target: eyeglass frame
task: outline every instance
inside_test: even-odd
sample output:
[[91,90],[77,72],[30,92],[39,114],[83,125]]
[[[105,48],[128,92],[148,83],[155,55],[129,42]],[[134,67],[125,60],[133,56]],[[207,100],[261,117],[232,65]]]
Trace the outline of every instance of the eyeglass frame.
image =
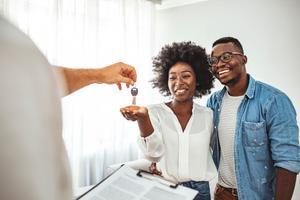
[[[227,63],[231,61],[232,60],[232,56],[235,55],[245,56],[244,55],[244,54],[240,52],[225,52],[223,53],[219,56],[218,57],[214,56],[209,56],[207,60],[208,60],[208,62],[211,67],[214,67],[219,63],[220,59],[223,63]],[[225,61],[222,59],[222,56],[226,54],[229,54],[231,57],[229,60]],[[211,58],[216,58],[217,60],[218,61],[214,64],[211,64]]]

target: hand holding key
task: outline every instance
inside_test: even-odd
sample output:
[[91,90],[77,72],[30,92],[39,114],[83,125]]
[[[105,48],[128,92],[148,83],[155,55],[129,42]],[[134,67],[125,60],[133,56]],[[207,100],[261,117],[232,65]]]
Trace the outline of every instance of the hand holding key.
[[135,86],[131,88],[132,101],[132,105],[136,105],[136,97],[138,93],[138,88],[136,88]]

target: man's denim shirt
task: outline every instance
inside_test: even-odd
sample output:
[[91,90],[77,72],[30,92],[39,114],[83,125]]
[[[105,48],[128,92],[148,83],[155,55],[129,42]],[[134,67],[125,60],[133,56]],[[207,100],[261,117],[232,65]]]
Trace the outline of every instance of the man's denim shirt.
[[[248,87],[245,95],[238,109],[236,125],[236,132],[234,142],[234,157],[236,178],[238,190],[238,196],[240,200],[244,200],[248,199],[253,200],[267,200],[274,199],[275,185],[275,167],[280,167],[296,173],[300,173],[300,158],[299,135],[299,131],[296,118],[296,112],[289,98],[282,92],[277,89],[266,84],[255,80],[248,74]],[[218,138],[218,127],[220,110],[222,101],[226,88],[223,89],[213,94],[208,101],[208,105],[214,112],[214,131],[211,142],[214,160],[218,168],[220,157],[220,148]]]

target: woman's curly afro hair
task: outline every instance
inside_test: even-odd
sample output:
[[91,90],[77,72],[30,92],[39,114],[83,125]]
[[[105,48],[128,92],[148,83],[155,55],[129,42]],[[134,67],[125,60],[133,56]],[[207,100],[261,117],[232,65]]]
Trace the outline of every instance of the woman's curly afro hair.
[[175,42],[170,45],[165,45],[161,50],[157,56],[153,58],[153,71],[155,75],[154,79],[151,80],[152,86],[154,88],[158,88],[160,93],[165,96],[169,96],[171,95],[170,91],[168,87],[168,83],[169,69],[173,66],[178,62],[182,62],[186,63],[190,65],[194,71],[196,76],[196,89],[194,97],[202,97],[202,96],[210,93],[211,88],[213,88],[213,84],[214,78],[212,74],[209,69],[209,64],[207,60],[207,55],[205,49],[189,41],[187,42],[181,42],[177,43]]

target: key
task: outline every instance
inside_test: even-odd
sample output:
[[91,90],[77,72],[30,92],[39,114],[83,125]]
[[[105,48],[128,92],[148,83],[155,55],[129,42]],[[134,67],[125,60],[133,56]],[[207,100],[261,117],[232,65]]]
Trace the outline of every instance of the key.
[[136,97],[138,93],[138,88],[136,88],[135,86],[131,88],[132,101],[132,105],[136,105]]

